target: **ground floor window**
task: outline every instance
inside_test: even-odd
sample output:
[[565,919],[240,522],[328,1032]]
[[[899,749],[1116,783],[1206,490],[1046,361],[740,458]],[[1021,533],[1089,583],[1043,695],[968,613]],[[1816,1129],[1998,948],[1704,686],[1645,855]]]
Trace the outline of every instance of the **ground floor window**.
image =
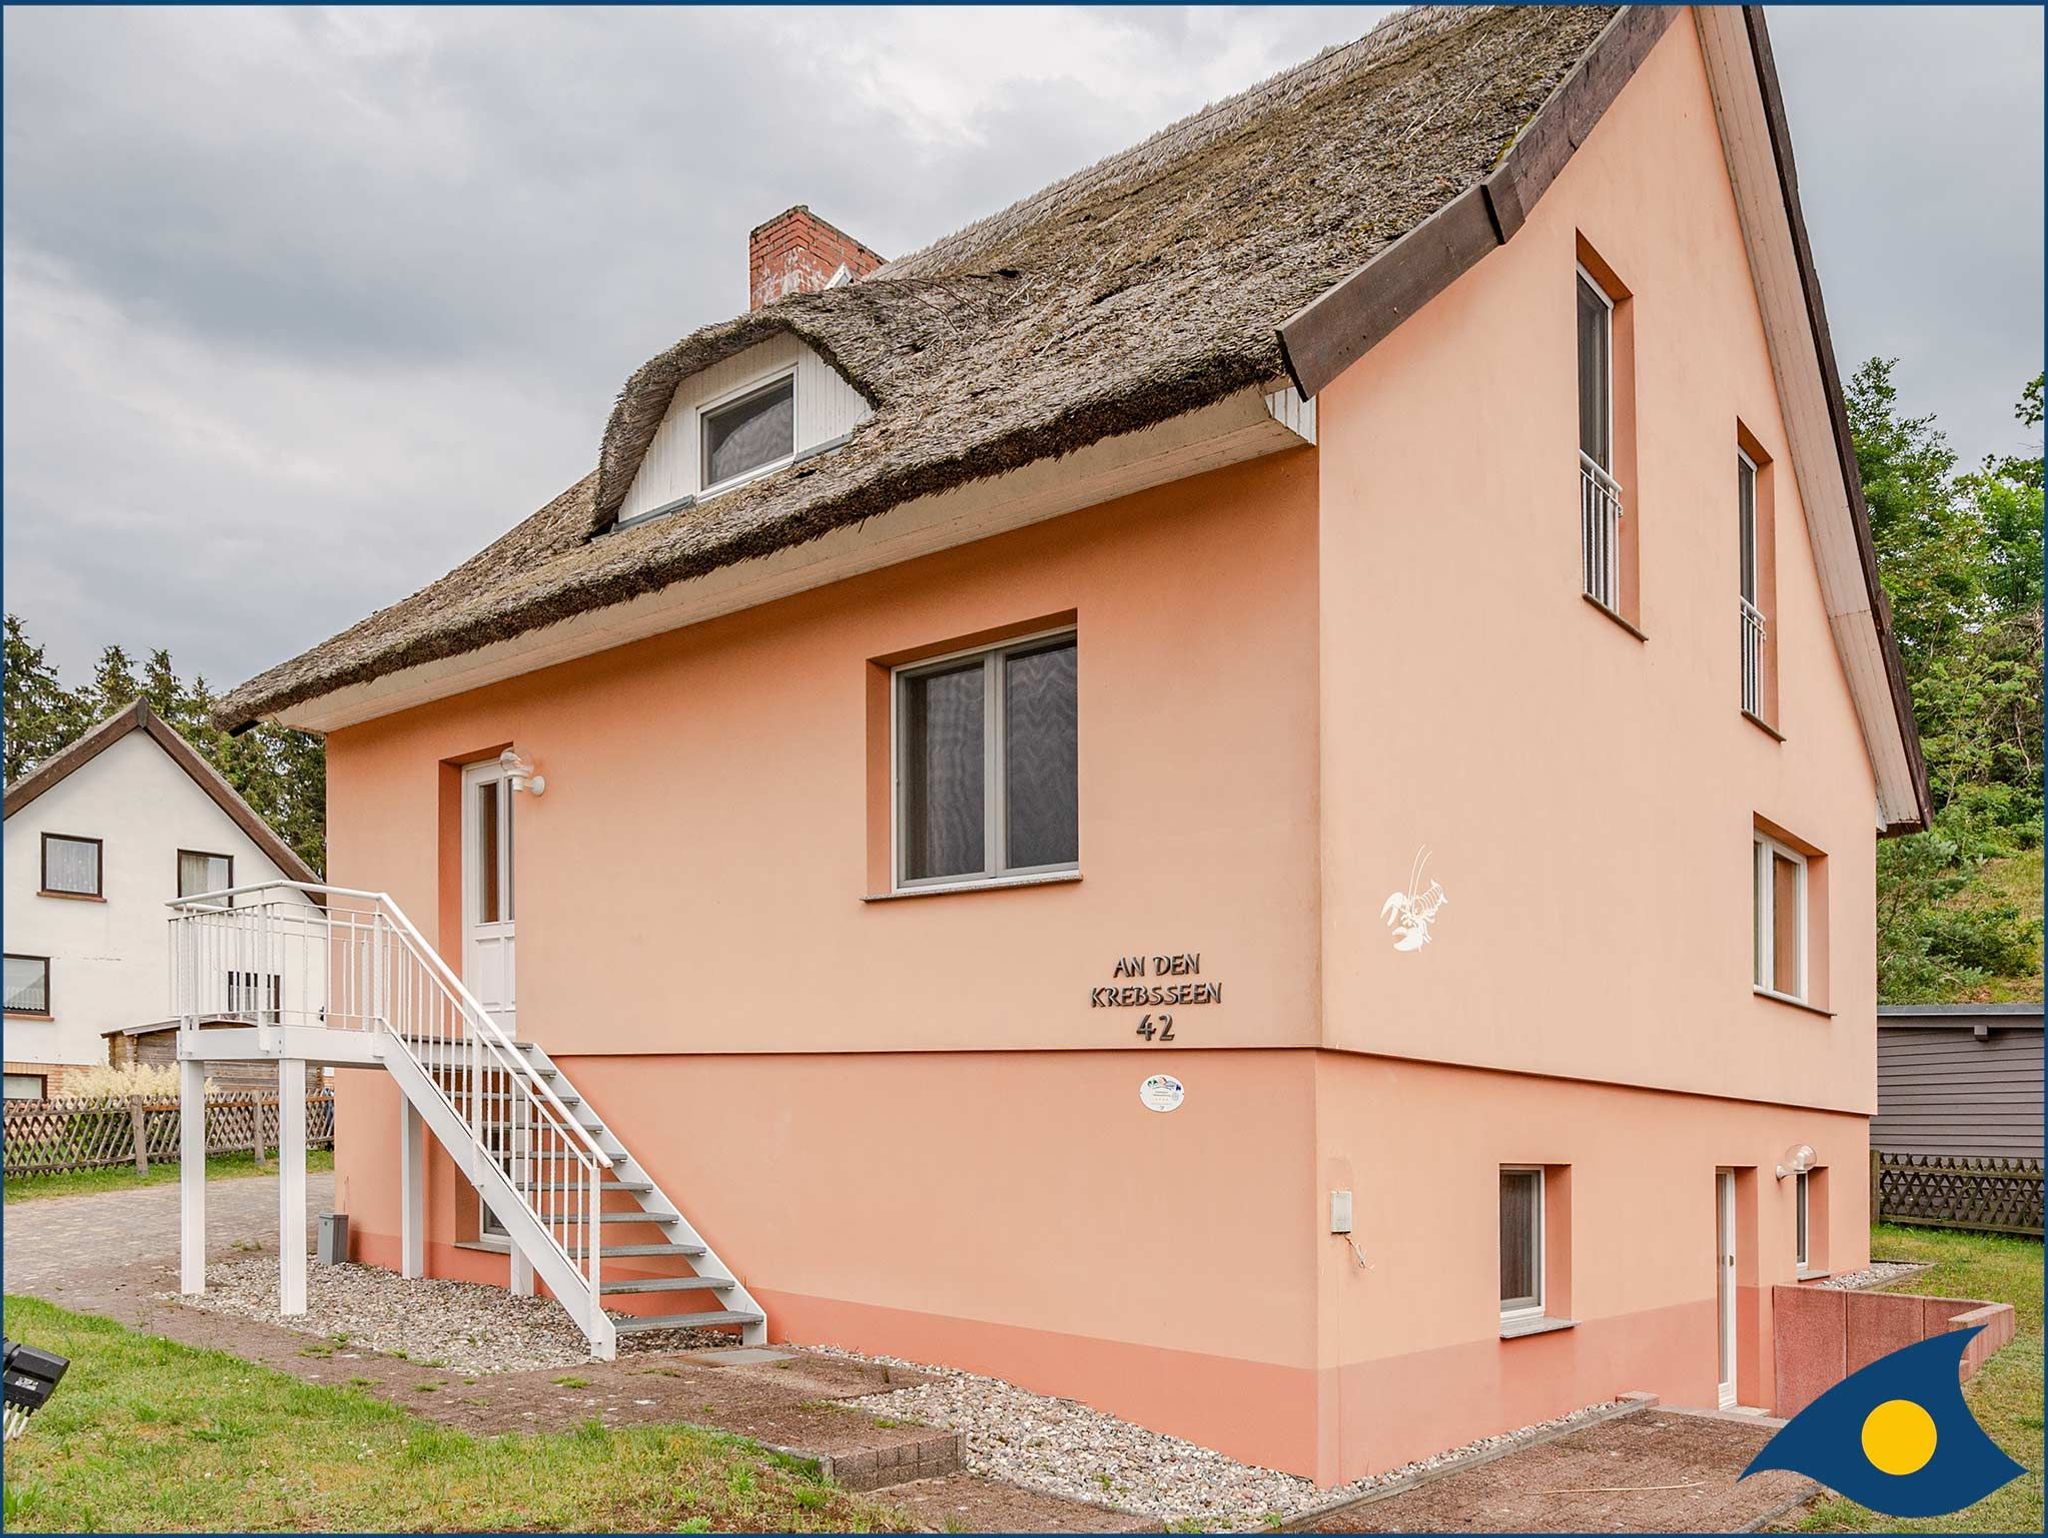
[[6,1013],[50,1015],[50,960],[46,957],[6,954],[4,964],[4,996]]
[[903,667],[895,675],[896,874],[899,888],[1070,871],[1078,864],[1078,813],[1076,639],[1070,631]]
[[1544,1310],[1544,1179],[1541,1167],[1503,1167],[1500,1171],[1500,1310],[1503,1320],[1540,1316]]
[[9,1101],[22,1100],[41,1100],[47,1098],[47,1076],[38,1074],[6,1073],[4,1077],[4,1098]]
[[1795,1257],[1798,1270],[1804,1272],[1810,1269],[1810,1175],[1802,1172],[1795,1175]]

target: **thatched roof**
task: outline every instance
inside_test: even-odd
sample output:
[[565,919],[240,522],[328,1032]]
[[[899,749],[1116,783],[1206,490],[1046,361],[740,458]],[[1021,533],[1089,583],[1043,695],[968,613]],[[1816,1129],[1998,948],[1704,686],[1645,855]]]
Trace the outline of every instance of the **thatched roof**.
[[[1279,325],[1483,178],[1614,15],[1615,7],[1425,7],[1396,14],[1357,42],[1331,50],[846,287],[798,296],[692,334],[640,367],[619,394],[593,472],[445,578],[230,693],[221,715],[233,727],[351,684],[467,651],[817,537],[900,504],[1165,420],[1284,375]],[[680,380],[778,332],[792,332],[834,365],[876,409],[846,445],[683,511],[613,530],[615,516]]]

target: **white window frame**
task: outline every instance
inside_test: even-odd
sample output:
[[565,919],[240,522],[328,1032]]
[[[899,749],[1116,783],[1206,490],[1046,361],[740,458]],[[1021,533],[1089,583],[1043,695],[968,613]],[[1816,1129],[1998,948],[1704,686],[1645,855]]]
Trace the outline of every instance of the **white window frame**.
[[[1810,875],[1807,855],[1760,831],[1753,832],[1752,867],[1753,905],[1753,989],[1758,994],[1798,1004],[1808,1002],[1809,906]],[[1767,854],[1785,857],[1797,867],[1795,932],[1798,951],[1795,969],[1796,991],[1788,993],[1770,985],[1777,975],[1775,948],[1775,889],[1773,859],[1763,857]]]
[[1811,1232],[1810,1173],[1798,1171],[1795,1175],[1795,1263],[1797,1273],[1803,1276],[1810,1273]]
[[1536,1179],[1537,1197],[1534,1220],[1534,1271],[1536,1292],[1534,1303],[1511,1307],[1506,1300],[1501,1300],[1500,1318],[1503,1323],[1544,1317],[1547,1301],[1547,1174],[1544,1166],[1504,1165],[1499,1167],[1499,1174],[1533,1174]]
[[[1076,627],[1066,626],[987,646],[968,648],[892,668],[890,695],[892,892],[916,893],[1034,882],[1079,873],[1079,857],[1072,861],[1023,867],[1007,867],[1007,762],[1005,734],[1005,658],[1013,654],[1038,650],[1063,640],[1078,644]],[[984,669],[983,711],[984,860],[983,871],[913,879],[904,875],[905,720],[902,705],[905,681],[925,674],[947,671],[970,659],[981,658]]]
[[[779,366],[696,406],[694,425],[696,444],[698,491],[696,495],[699,501],[738,487],[793,463],[801,449],[798,428],[800,420],[798,365],[791,363]],[[770,388],[786,379],[790,382],[792,411],[791,452],[786,455],[716,483],[706,483],[709,467],[706,451],[706,430],[709,416],[753,394]]]
[[[1738,572],[1739,594],[1743,601],[1760,612],[1761,590],[1760,586],[1761,562],[1758,522],[1759,467],[1754,459],[1738,446],[1738,543],[1739,565],[1743,532],[1742,521],[1746,513],[1748,524],[1748,567]],[[1743,471],[1747,472],[1749,493],[1747,509],[1743,505]]]
[[[1614,394],[1615,382],[1614,318],[1616,302],[1599,278],[1581,263],[1575,263],[1577,277],[1588,285],[1601,300],[1605,309],[1607,365],[1606,371],[1605,434],[1608,464],[1595,466],[1608,481],[1613,482],[1613,462],[1616,458]],[[1576,353],[1577,340],[1575,323],[1574,332],[1575,403],[1577,399],[1577,371],[1581,362]],[[1578,437],[1578,424],[1574,424],[1574,437]]]

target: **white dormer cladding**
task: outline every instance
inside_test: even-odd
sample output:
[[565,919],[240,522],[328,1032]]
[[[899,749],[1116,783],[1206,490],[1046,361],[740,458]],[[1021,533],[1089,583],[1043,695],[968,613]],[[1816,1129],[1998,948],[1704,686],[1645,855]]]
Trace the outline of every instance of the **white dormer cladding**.
[[661,510],[714,489],[702,483],[703,413],[783,378],[794,378],[794,455],[798,458],[845,437],[873,410],[833,367],[794,335],[781,334],[712,365],[681,383],[642,461],[617,515],[620,523]]

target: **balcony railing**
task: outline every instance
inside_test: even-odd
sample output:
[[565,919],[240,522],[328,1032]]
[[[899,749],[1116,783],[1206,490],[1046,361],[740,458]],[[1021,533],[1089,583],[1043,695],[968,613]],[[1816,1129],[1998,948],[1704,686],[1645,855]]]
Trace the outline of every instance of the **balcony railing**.
[[1619,612],[1621,600],[1621,539],[1622,499],[1620,485],[1593,459],[1582,451],[1580,455],[1583,589],[1587,596],[1612,611]]
[[1741,639],[1741,682],[1743,710],[1761,720],[1764,715],[1766,623],[1762,612],[1746,598],[1739,598]]

